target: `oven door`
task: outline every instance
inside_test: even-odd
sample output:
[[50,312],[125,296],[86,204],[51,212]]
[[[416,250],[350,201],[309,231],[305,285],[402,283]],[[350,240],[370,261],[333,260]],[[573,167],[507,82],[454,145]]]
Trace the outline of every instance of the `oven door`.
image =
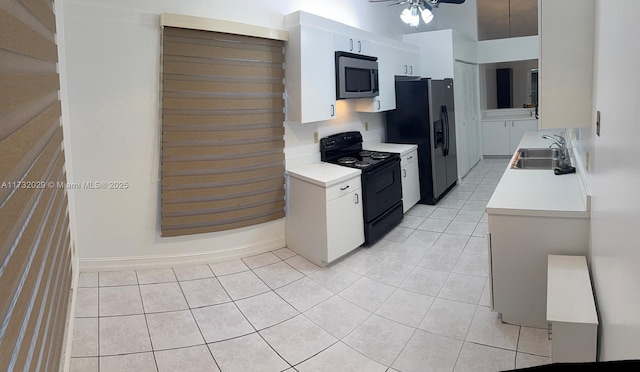
[[365,222],[370,222],[402,200],[401,170],[400,163],[400,158],[395,158],[383,165],[372,170],[363,172],[362,177],[363,199],[364,218]]

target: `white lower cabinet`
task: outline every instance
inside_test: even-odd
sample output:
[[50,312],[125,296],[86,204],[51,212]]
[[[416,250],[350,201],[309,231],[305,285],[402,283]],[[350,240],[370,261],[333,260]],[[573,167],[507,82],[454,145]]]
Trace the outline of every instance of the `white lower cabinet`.
[[417,204],[420,198],[419,171],[417,149],[408,154],[402,156],[401,161],[402,186],[403,200],[403,213],[405,213],[412,207]]
[[337,183],[327,186],[323,186],[288,172],[288,208],[286,220],[286,235],[287,247],[317,265],[324,266],[358,247],[364,243],[363,207],[360,175],[344,179]]
[[583,218],[495,214],[488,210],[489,237],[490,280],[492,292],[492,304],[493,310],[502,314],[502,319],[505,323],[538,328],[547,328],[546,310],[547,306],[547,255],[587,255],[589,219]]
[[538,126],[537,119],[525,119],[521,120],[502,120],[498,121],[490,120],[482,120],[483,154],[491,156],[509,156],[513,154],[525,132],[534,132],[538,131]]

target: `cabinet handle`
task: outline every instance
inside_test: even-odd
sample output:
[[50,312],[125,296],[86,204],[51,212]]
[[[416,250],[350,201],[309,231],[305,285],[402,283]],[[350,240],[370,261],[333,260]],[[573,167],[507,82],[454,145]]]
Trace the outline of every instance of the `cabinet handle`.
[[504,127],[507,127],[507,122],[505,122],[504,125]]
[[354,195],[355,195],[355,204],[359,204],[359,196],[356,192]]
[[405,65],[404,64],[405,74],[408,73],[408,67],[409,66]]
[[377,100],[377,110],[380,110],[381,106],[380,100]]
[[340,188],[341,191],[347,190],[350,186],[348,185],[343,188]]
[[361,41],[358,41],[358,52],[362,52],[362,45]]
[[403,177],[406,178],[407,176],[407,174],[406,169],[402,169],[403,173]]
[[410,75],[414,74],[413,73],[413,67],[412,66],[408,66],[410,67]]
[[331,115],[329,116],[333,117],[335,114],[335,105],[331,104],[333,105],[330,105],[331,111],[330,110]]
[[354,43],[353,39],[350,39],[350,51],[353,51],[354,49]]
[[511,126],[514,127],[514,122],[511,122]]
[[409,160],[410,160],[414,157],[412,156],[410,156],[406,159]]

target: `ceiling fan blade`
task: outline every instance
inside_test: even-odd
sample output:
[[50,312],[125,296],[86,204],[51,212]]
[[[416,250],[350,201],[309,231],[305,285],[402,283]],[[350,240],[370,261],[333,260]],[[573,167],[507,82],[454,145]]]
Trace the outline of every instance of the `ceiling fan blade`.
[[[442,3],[457,4],[462,4],[466,1],[464,0],[440,0],[436,2],[438,3]],[[427,0],[427,2],[433,2],[428,0]]]

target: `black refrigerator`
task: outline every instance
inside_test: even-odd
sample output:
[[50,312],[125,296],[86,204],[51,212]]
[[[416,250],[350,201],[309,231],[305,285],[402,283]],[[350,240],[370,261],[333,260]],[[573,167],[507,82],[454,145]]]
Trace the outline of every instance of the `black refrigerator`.
[[407,78],[397,77],[395,82],[396,98],[396,109],[387,112],[386,123],[386,141],[392,143],[418,144],[418,157],[421,203],[434,205],[450,190],[456,185],[458,177],[457,170],[457,154],[456,149],[453,78],[440,80]]

